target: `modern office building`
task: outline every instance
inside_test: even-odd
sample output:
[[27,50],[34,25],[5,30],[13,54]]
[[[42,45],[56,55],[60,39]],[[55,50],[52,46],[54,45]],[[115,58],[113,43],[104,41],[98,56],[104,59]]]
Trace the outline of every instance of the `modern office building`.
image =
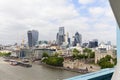
[[56,38],[56,44],[59,44],[59,33],[57,33]]
[[32,49],[22,49],[18,52],[17,53],[18,57],[21,58],[30,58],[32,53],[33,53]]
[[99,40],[95,39],[91,41],[89,41],[88,47],[90,48],[94,48],[98,47],[98,41]]
[[34,49],[34,54],[33,54],[36,59],[42,59],[42,56],[45,51],[46,54],[47,52],[49,56],[52,56],[56,51],[56,49],[47,49],[41,48],[38,48]]
[[82,35],[77,32],[76,32],[74,37],[74,41],[73,46],[77,46],[77,44],[81,45],[82,43]]
[[68,39],[68,43],[70,46],[71,43],[71,39],[69,37]]
[[65,43],[69,44],[68,43],[69,34],[68,31],[66,35],[65,33]]
[[59,27],[59,32],[57,34],[57,40],[56,38],[57,43],[59,46],[63,44],[64,41],[65,43],[65,32],[64,27]]
[[69,47],[71,43],[71,42],[68,31],[65,35],[65,42]]
[[63,36],[65,33],[64,27],[59,27],[59,35]]
[[107,45],[111,45],[111,41],[107,41]]
[[39,33],[37,33],[39,32],[35,30],[31,30],[27,32],[28,36],[28,46],[31,47],[35,46],[38,40]]
[[86,42],[84,43],[82,43],[82,48],[88,48],[88,43]]

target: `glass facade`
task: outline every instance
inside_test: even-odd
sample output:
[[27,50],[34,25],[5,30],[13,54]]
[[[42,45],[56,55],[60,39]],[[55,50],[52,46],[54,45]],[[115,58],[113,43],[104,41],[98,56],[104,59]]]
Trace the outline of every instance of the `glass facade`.
[[37,32],[39,31],[33,30],[32,31],[28,31],[28,46],[31,47],[35,46],[38,40],[39,33]]
[[82,41],[82,35],[77,32],[76,33],[74,37],[74,45],[72,46],[76,46],[77,44],[81,45]]
[[89,46],[87,47],[91,48],[95,48],[98,47],[98,40],[96,39],[92,41],[89,41]]
[[57,40],[56,40],[58,45],[62,45],[65,40],[65,34],[64,27],[59,27],[59,32],[57,34]]

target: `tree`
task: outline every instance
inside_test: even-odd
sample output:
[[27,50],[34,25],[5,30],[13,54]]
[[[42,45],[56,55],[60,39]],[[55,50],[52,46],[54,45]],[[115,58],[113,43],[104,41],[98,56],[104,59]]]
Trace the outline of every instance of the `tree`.
[[88,57],[88,55],[84,54],[73,54],[73,58],[76,59],[84,59],[82,58],[87,59]]
[[88,48],[85,48],[83,51],[83,53],[88,53],[92,52],[92,50]]
[[113,64],[109,61],[113,58],[109,55],[107,55],[103,58],[102,58],[98,61],[98,65],[101,66],[102,70],[104,68],[110,68],[114,67],[114,64]]
[[90,52],[90,58],[95,58],[95,52]]
[[73,58],[76,59],[81,59],[85,58],[83,59],[91,58],[95,58],[95,52],[94,52],[90,49],[87,48],[83,49],[83,54],[78,54],[81,52],[76,49],[73,50]]
[[80,51],[75,48],[74,50],[73,48],[73,54],[77,54],[76,55],[80,53]]
[[5,56],[10,56],[11,55],[10,51],[9,53],[6,53]]
[[84,54],[87,54],[88,58],[95,58],[95,52],[94,52],[90,49],[89,48],[85,48],[83,51]]
[[63,61],[65,60],[61,57],[49,57],[45,59],[41,62],[47,63],[46,64],[54,66],[63,66]]
[[11,55],[10,51],[9,53],[0,53],[0,56],[10,56]]
[[45,57],[49,57],[48,53],[47,52],[43,52],[42,58]]
[[104,57],[108,60],[106,61],[109,61],[113,58],[109,55],[107,55]]
[[73,58],[78,59],[78,56],[80,52],[75,48],[76,49],[73,49],[72,53],[73,51]]
[[57,53],[53,54],[53,57],[58,57],[59,53],[55,52]]

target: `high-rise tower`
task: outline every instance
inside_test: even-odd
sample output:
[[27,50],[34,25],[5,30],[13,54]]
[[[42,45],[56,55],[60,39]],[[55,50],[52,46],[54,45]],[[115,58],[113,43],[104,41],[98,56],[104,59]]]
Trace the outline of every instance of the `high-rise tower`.
[[76,31],[74,38],[74,42],[73,46],[77,46],[77,44],[81,45],[82,43],[82,35],[77,32]]
[[56,40],[58,45],[62,45],[63,43],[64,41],[65,43],[65,32],[64,27],[59,27],[59,32],[57,34],[57,40]]
[[39,32],[35,30],[31,30],[27,32],[28,36],[28,46],[31,47],[35,46],[38,40],[39,33],[37,33]]

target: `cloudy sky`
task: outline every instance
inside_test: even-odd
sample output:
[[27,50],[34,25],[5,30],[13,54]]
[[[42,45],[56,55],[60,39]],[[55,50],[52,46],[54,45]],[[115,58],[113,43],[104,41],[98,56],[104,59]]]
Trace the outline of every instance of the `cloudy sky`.
[[100,41],[112,41],[113,44],[116,44],[116,23],[111,9],[109,4],[108,0],[0,0],[0,44],[9,44],[17,42],[19,43],[21,42],[23,38],[25,38],[27,43],[27,31],[30,30],[34,29],[39,31],[39,40],[55,40],[56,38],[56,33],[58,32],[58,28],[61,26],[64,26],[66,32],[69,32],[70,36],[70,37],[74,35],[76,31],[77,31],[82,34],[83,40],[83,41],[87,41],[93,39],[97,39]]

